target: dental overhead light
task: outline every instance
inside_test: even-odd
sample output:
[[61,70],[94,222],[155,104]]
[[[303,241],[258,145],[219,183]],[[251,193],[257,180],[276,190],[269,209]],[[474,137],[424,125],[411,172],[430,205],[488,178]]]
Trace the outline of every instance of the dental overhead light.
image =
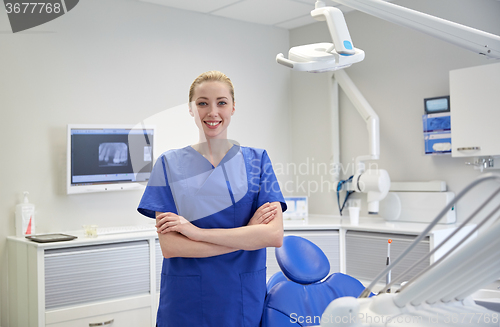
[[[500,59],[500,37],[496,35],[436,17],[380,0],[332,0],[338,3],[390,22],[414,29],[485,56],[489,58]],[[316,1],[315,9],[311,11],[311,16],[318,21],[327,21],[333,43],[318,43],[294,47],[289,50],[289,59],[285,58],[281,53],[277,55],[276,62],[298,71],[319,72],[333,71],[346,68],[364,59],[364,51],[354,48],[345,20],[341,11],[334,7],[326,7],[324,1]]]
[[289,50],[289,59],[286,59],[281,53],[277,55],[276,60],[278,63],[298,71],[319,72],[333,71],[345,68],[364,59],[364,51],[354,47],[343,15],[341,11],[334,7],[326,7],[323,1],[316,1],[315,9],[311,11],[311,16],[318,21],[326,21],[332,38],[333,43],[318,43],[294,47]]
[[[378,160],[380,151],[379,140],[379,120],[378,116],[348,76],[342,69],[346,68],[364,59],[364,51],[354,48],[342,13],[339,9],[332,7],[326,7],[322,1],[317,1],[315,7],[311,14],[315,19],[322,21],[326,20],[329,28],[333,43],[319,43],[290,48],[288,60],[280,53],[276,58],[277,62],[295,70],[313,72],[335,71],[334,77],[352,102],[367,125],[369,137],[369,155],[356,157],[356,173],[346,184],[348,190],[367,194],[368,214],[378,214],[380,201],[387,195],[390,187],[390,177],[386,170],[378,169],[370,169],[366,170],[364,162],[368,160]],[[339,210],[342,210],[339,202]]]

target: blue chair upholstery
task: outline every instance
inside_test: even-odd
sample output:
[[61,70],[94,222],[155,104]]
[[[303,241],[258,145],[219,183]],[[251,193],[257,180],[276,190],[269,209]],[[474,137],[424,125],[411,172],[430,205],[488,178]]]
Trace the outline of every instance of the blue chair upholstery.
[[275,249],[276,257],[278,263],[282,271],[289,279],[301,284],[310,284],[318,281],[327,276],[330,270],[330,265],[327,257],[319,247],[310,241],[304,238],[296,236],[287,236],[283,238],[283,246]]
[[279,282],[286,281],[288,280],[281,270],[271,276],[267,282],[266,286],[267,292],[268,293],[269,293],[273,286],[279,283]]
[[277,282],[270,286],[268,282],[268,292],[265,303],[262,321],[262,327],[305,326],[315,326],[320,325],[322,314],[330,302],[337,298],[347,296],[358,297],[365,288],[357,279],[341,273],[335,273],[324,279],[329,272],[330,266],[327,258],[321,249],[307,239],[295,236],[285,236],[283,240],[283,246],[276,249],[276,256],[281,269],[287,280],[278,280],[280,274],[275,274]]

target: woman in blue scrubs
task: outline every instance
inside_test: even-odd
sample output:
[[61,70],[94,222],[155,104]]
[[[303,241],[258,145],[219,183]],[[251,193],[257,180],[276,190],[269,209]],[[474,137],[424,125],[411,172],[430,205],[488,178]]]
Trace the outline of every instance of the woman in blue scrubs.
[[193,116],[198,127],[200,140],[198,144],[163,153],[156,162],[149,182],[138,208],[139,212],[151,218],[156,218],[161,248],[164,257],[162,270],[160,300],[157,318],[157,327],[195,326],[232,327],[244,326],[257,327],[260,323],[266,291],[266,247],[278,247],[282,245],[283,231],[282,213],[287,208],[266,150],[240,146],[227,140],[227,129],[235,110],[233,85],[227,76],[219,72],[212,71],[200,75],[191,86],[189,94],[189,113]]

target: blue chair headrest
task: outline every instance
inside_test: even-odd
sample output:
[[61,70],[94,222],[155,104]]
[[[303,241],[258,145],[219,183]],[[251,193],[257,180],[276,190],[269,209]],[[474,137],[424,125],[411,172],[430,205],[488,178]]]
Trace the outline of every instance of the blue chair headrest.
[[304,238],[292,235],[283,237],[283,245],[275,250],[277,261],[283,273],[288,279],[300,284],[311,284],[319,281],[328,275],[330,269],[330,265],[327,257],[319,247],[310,241]]

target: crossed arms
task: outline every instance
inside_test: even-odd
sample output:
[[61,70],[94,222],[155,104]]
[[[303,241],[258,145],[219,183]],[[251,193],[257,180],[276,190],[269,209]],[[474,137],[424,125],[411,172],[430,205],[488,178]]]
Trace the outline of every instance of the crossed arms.
[[262,205],[255,213],[246,226],[236,228],[222,229],[207,229],[199,228],[192,224],[183,217],[169,212],[164,213],[156,212],[156,224],[163,256],[166,258],[181,257],[191,257],[195,258],[208,257],[224,254],[240,250],[255,250],[267,247],[281,247],[283,238],[283,224],[282,211],[280,202],[273,202]]

